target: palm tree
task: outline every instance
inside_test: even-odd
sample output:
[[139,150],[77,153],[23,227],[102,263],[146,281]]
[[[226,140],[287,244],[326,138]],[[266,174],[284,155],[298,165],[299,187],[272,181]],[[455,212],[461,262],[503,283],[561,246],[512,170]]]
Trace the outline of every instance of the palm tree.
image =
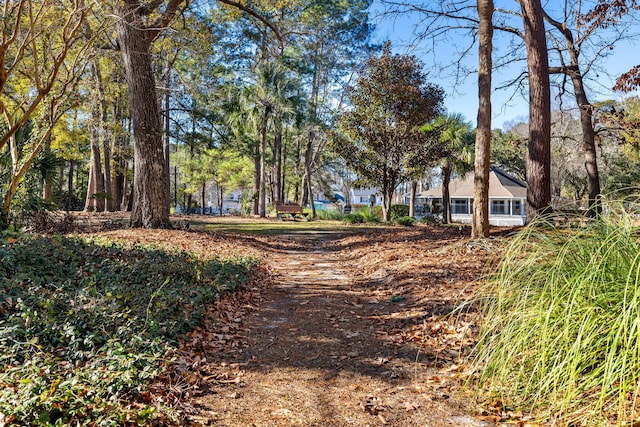
[[451,223],[451,215],[449,185],[452,173],[463,176],[473,168],[474,160],[474,136],[470,122],[466,121],[462,115],[457,113],[438,116],[432,126],[440,130],[440,139],[444,147],[445,156],[441,158],[440,162],[442,181],[443,223]]
[[265,62],[258,65],[255,70],[256,80],[254,85],[246,92],[249,118],[257,131],[259,138],[259,186],[258,190],[259,214],[262,218],[266,216],[266,144],[269,127],[275,124],[280,119],[293,111],[293,105],[297,92],[297,82],[284,67],[275,62]]

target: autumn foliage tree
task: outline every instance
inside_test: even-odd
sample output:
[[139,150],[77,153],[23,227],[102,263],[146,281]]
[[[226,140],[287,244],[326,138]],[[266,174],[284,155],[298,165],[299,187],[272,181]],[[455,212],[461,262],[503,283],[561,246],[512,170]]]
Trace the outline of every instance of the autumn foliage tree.
[[335,150],[357,174],[361,185],[377,187],[382,191],[384,221],[389,221],[392,196],[397,185],[408,177],[408,172],[417,162],[434,162],[440,158],[437,131],[422,131],[421,127],[443,112],[443,91],[440,87],[427,81],[420,62],[412,55],[392,55],[390,43],[386,42],[381,57],[374,57],[368,60],[362,73],[348,95],[352,107],[341,117],[340,126],[347,138],[333,145]]
[[[588,25],[588,28],[595,28],[600,27],[605,28],[617,25],[624,16],[634,11],[640,10],[640,3],[635,0],[598,0],[597,4],[590,10],[581,17],[582,23]],[[636,65],[626,72],[620,75],[617,79],[613,89],[622,92],[630,92],[639,87],[640,87],[640,65]]]
[[73,95],[79,78],[85,69],[89,55],[86,44],[81,44],[83,24],[89,9],[82,1],[61,2],[13,1],[5,0],[3,4],[0,26],[2,33],[0,37],[0,155],[9,153],[10,162],[9,170],[0,186],[2,201],[0,212],[0,227],[6,226],[14,198],[27,173],[32,167],[49,142],[55,124],[75,102]]

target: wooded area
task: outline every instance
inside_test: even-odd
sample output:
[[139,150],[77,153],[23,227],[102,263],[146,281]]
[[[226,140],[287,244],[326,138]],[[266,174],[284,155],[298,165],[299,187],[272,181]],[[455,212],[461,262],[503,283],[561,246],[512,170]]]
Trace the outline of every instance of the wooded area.
[[[634,0],[501,1],[307,0],[146,0],[4,0],[0,12],[0,341],[0,425],[236,426],[241,425],[339,426],[494,425],[637,425],[640,418],[640,333],[640,96],[640,64],[612,78],[604,88],[611,52],[640,36],[640,5]],[[476,81],[478,110],[474,121],[445,108],[445,81],[461,82],[466,78]],[[402,47],[377,38],[374,22],[411,17],[412,54],[394,52]],[[527,100],[529,116],[496,129],[494,95],[500,89]],[[490,180],[513,198],[497,200],[488,193]],[[490,225],[490,215],[498,213],[524,222]],[[420,54],[424,47],[441,58],[427,66]]]
[[[396,135],[397,154],[360,168],[353,160],[366,138],[339,126],[339,117],[367,113],[364,109],[384,100],[377,92],[363,93],[364,78],[372,73],[378,60],[408,61],[419,72],[423,65],[414,57],[382,52],[374,42],[374,27],[368,12],[372,2],[309,1],[253,2],[216,1],[197,5],[178,0],[160,2],[114,1],[98,5],[78,0],[70,3],[6,0],[3,9],[1,101],[2,118],[2,225],[19,224],[33,211],[55,208],[94,211],[129,210],[133,227],[170,227],[169,212],[224,210],[223,201],[233,193],[242,212],[267,217],[270,207],[286,202],[308,207],[316,217],[314,199],[333,200],[336,193],[346,194],[354,184],[378,187],[387,213],[397,184],[422,181],[427,186],[433,169],[447,156],[465,157],[441,138],[436,151],[422,144],[420,154],[409,143],[440,129],[433,120],[444,112],[440,106],[416,120],[414,138],[406,139],[395,124],[388,130]],[[636,185],[638,101],[633,95],[621,102],[608,99],[593,101],[587,76],[606,67],[607,50],[634,35],[635,3],[578,0],[545,10],[536,2],[522,1],[520,9],[494,8],[493,3],[413,4],[384,0],[385,16],[417,14],[423,18],[416,32],[422,38],[437,43],[450,33],[473,44],[476,31],[480,42],[479,87],[481,101],[477,121],[475,166],[477,186],[474,235],[487,236],[485,183],[490,163],[497,164],[528,181],[529,219],[552,206],[583,208],[597,214],[600,196],[623,197]],[[529,84],[519,79],[511,83],[516,91],[522,84],[535,89],[530,92],[531,118],[504,131],[491,130],[490,88],[492,55],[497,68],[522,59],[519,48],[526,45]],[[492,38],[512,38],[513,51],[492,52]],[[617,89],[634,89],[634,69],[619,77]],[[394,107],[403,115],[417,104],[409,100]],[[562,101],[563,108],[551,110],[551,94]],[[433,74],[421,77],[425,85],[436,85]],[[463,60],[454,54],[442,64]],[[423,83],[388,82],[410,86]],[[528,158],[526,171],[521,167],[524,157]]]

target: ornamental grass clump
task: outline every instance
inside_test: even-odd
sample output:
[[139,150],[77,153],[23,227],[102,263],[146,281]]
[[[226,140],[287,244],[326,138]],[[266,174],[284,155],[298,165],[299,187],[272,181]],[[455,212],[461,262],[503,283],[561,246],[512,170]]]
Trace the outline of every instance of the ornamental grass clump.
[[478,383],[483,390],[487,388],[493,402],[508,408],[523,410],[560,425],[621,425],[640,418],[640,249],[638,229],[628,215],[610,210],[608,214],[583,227],[568,230],[546,227],[540,222],[523,230],[512,242],[496,273],[489,282],[484,297],[479,344],[474,352]]

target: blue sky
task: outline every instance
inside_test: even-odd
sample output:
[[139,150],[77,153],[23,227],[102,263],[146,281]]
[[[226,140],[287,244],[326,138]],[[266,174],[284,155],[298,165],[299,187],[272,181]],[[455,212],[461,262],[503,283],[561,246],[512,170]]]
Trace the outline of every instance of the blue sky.
[[[456,47],[468,44],[468,38],[463,35],[452,36],[446,43],[442,42],[434,46],[424,42],[415,42],[414,32],[419,24],[417,16],[376,19],[375,14],[380,8],[379,4],[373,4],[372,13],[376,27],[376,41],[391,40],[394,52],[403,54],[407,53],[415,55],[422,60],[431,80],[441,85],[446,92],[445,105],[449,112],[462,113],[475,127],[477,112],[477,73],[470,74],[462,83],[438,74],[438,64],[450,62],[458,57],[455,53]],[[498,86],[520,74],[526,65],[522,62],[511,66],[494,71],[493,82],[494,90],[492,98],[493,128],[507,128],[511,122],[527,121],[528,113],[527,93],[515,94],[512,89],[496,90]],[[639,63],[640,50],[634,41],[618,42],[601,64],[607,72],[591,72],[590,76],[593,80],[587,84],[590,86],[590,98],[591,102],[607,99],[622,99],[622,95],[610,92],[616,77]],[[477,45],[470,50],[468,59],[464,60],[464,65],[475,70],[477,62]],[[496,32],[493,39],[497,50],[507,45],[503,34]],[[510,1],[508,7],[513,8],[514,1]]]

